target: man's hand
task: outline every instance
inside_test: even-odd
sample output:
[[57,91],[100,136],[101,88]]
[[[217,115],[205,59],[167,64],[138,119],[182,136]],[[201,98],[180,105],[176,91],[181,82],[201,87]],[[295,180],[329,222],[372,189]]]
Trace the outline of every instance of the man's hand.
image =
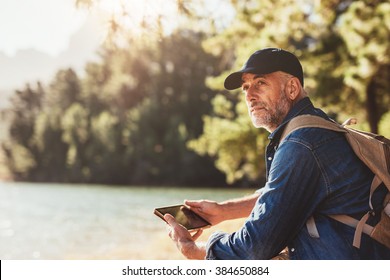
[[214,201],[206,200],[185,200],[184,203],[187,206],[194,212],[202,217],[206,220],[212,225],[216,225],[226,219],[224,216],[222,206],[218,203]]
[[228,220],[248,217],[252,210],[257,200],[261,193],[256,192],[256,193],[241,198],[233,199],[218,203],[218,202],[207,200],[194,200],[196,201],[185,200],[184,203],[187,206],[193,211],[208,221],[212,225],[216,225],[221,222]]
[[205,247],[206,246],[195,243],[196,239],[203,233],[202,229],[197,230],[193,235],[183,226],[178,223],[173,216],[169,214],[164,214],[164,218],[168,225],[169,234],[170,238],[174,241],[177,247],[183,255],[189,259],[204,259],[206,254]]

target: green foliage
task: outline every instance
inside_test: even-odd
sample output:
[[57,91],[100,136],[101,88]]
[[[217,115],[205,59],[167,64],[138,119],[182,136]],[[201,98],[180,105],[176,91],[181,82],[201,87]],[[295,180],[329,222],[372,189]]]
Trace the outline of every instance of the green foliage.
[[101,52],[103,62],[86,64],[85,75],[81,80],[72,69],[59,70],[49,87],[45,89],[39,85],[36,90],[29,87],[16,93],[12,108],[9,112],[11,123],[11,140],[3,144],[8,164],[16,180],[75,182],[121,184],[192,184],[203,185],[220,184],[224,182],[224,176],[215,169],[211,160],[200,156],[186,148],[186,144],[189,139],[199,136],[202,130],[202,115],[210,113],[210,99],[216,94],[205,86],[204,81],[207,75],[216,74],[217,58],[205,53],[200,45],[204,34],[184,30],[159,41],[131,41],[129,47],[115,50],[107,49]]
[[12,162],[12,164],[8,166],[12,172],[14,176],[18,176],[16,177],[22,179],[28,178],[28,174],[30,169],[32,169],[36,167],[36,163],[33,156],[29,150],[25,147],[21,145],[17,144],[15,144],[11,146],[5,146],[7,155]]
[[189,142],[189,147],[201,154],[206,154],[215,159],[216,166],[227,175],[227,183],[233,183],[239,180],[254,181],[259,179],[259,175],[258,170],[264,167],[258,157],[258,154],[253,152],[260,148],[264,148],[265,139],[264,135],[256,135],[256,132],[248,121],[244,120],[238,121],[233,123],[225,119],[215,117],[213,118],[205,116],[204,121],[204,134],[198,139]]
[[345,86],[353,90],[358,97],[360,105],[366,107],[367,118],[370,128],[374,132],[378,132],[378,124],[382,115],[386,113],[389,109],[389,90],[390,44],[389,40],[390,36],[390,3],[387,1],[357,1],[352,3],[343,15],[340,16],[339,33],[344,42],[350,59],[343,75]]
[[379,124],[379,133],[384,136],[390,139],[390,112],[387,113],[383,115],[381,120]]
[[37,116],[42,105],[43,90],[40,84],[37,85],[37,90],[32,89],[28,84],[24,91],[16,91],[15,94],[11,100],[13,110],[8,112],[12,115],[8,117],[10,120],[9,135],[14,141],[12,142],[8,141],[2,143],[2,147],[5,153],[5,156],[11,161],[8,165],[9,170],[16,178],[23,179],[29,175],[29,170],[37,167],[36,159],[34,154],[36,151],[36,147],[33,140],[34,130],[34,121]]
[[263,161],[259,160],[258,149],[264,150],[267,139],[265,131],[259,131],[253,127],[247,112],[246,104],[242,102],[243,96],[234,98],[230,96],[232,100],[228,100],[228,95],[217,95],[212,102],[215,116],[204,116],[204,122],[203,133],[201,137],[188,143],[188,147],[193,150],[202,155],[207,155],[214,159],[216,167],[227,175],[227,182],[231,184],[237,182],[248,182],[258,181],[261,177],[258,171],[265,168]]

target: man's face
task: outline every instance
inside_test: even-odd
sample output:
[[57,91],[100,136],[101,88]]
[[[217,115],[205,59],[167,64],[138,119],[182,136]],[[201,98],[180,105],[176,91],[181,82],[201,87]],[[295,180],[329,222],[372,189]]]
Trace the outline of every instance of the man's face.
[[242,76],[243,83],[242,84],[242,90],[244,91],[249,114],[251,118],[252,122],[255,127],[262,127],[271,132],[275,130],[281,123],[284,118],[292,107],[292,101],[287,96],[285,90],[286,79],[283,77],[281,72],[274,72],[272,73],[263,75],[248,73],[244,73]]

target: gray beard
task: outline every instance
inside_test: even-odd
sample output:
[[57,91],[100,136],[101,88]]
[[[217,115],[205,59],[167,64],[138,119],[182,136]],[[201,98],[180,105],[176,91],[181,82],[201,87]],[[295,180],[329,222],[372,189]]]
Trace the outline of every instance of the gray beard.
[[277,104],[274,110],[270,110],[264,106],[266,104],[264,104],[260,102],[259,104],[263,105],[263,107],[265,107],[268,113],[262,120],[260,120],[252,118],[252,123],[253,121],[254,126],[259,128],[262,127],[268,130],[269,131],[271,131],[277,128],[282,122],[292,107],[293,102],[287,98],[285,92],[283,91],[285,90],[281,91],[281,99]]

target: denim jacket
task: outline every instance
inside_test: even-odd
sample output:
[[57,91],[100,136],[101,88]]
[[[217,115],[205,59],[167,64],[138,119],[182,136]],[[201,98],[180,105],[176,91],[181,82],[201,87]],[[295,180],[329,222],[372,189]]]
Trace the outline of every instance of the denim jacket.
[[[259,190],[261,194],[248,218],[239,230],[231,234],[216,232],[211,235],[206,246],[206,259],[271,259],[288,246],[290,259],[390,259],[390,250],[367,236],[363,233],[360,250],[352,246],[355,229],[334,220],[326,215],[333,214],[346,214],[359,218],[369,210],[368,196],[373,174],[356,156],[342,134],[319,128],[305,128],[294,131],[279,144],[279,139],[286,123],[294,117],[303,114],[310,114],[328,118],[324,112],[314,107],[309,98],[304,98],[297,103],[288,114],[282,124],[269,136],[270,142],[266,149],[267,182],[263,188]],[[306,221],[313,215],[320,238],[311,237],[306,227]],[[382,188],[376,192],[375,204],[380,205],[386,190]]]

